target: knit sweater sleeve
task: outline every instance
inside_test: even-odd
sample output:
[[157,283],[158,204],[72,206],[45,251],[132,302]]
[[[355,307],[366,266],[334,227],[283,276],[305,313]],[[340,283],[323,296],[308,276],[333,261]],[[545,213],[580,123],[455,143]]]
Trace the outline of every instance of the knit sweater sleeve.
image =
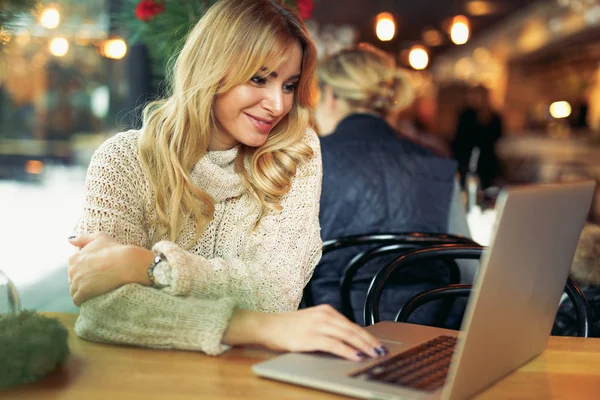
[[319,198],[321,190],[322,168],[319,142],[314,131],[310,130],[305,137],[306,142],[310,145],[314,153],[311,159],[298,167],[296,175],[293,179],[290,192],[282,199],[282,210],[270,213],[262,219],[249,238],[240,257],[231,259],[216,258],[210,259],[185,251],[171,242],[163,241],[156,244],[153,249],[164,254],[172,267],[172,284],[168,291],[176,295],[215,298],[223,292],[236,299],[240,307],[267,312],[283,312],[297,309],[302,296],[302,292],[321,256],[322,241],[320,237],[319,218]]
[[[221,344],[221,339],[235,306],[235,299],[221,295],[213,299],[200,299],[192,297],[177,297],[163,291],[136,284],[130,284],[82,303],[74,331],[82,338],[99,341],[140,345],[159,348],[172,348],[204,351],[208,354],[218,354],[228,348]],[[107,233],[122,243],[150,247],[147,231],[143,227],[143,197],[145,180],[140,179],[143,173],[136,157],[137,133],[129,132],[117,135],[106,142],[96,151],[89,167],[84,192],[84,213],[75,231],[79,234],[102,232]]]

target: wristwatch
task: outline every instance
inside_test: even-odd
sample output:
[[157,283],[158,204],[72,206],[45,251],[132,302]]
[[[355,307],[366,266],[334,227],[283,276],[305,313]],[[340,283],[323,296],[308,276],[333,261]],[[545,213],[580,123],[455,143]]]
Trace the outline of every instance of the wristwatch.
[[155,288],[163,288],[167,287],[171,285],[171,269],[169,264],[163,254],[157,254],[154,260],[148,269],[148,275],[150,280]]

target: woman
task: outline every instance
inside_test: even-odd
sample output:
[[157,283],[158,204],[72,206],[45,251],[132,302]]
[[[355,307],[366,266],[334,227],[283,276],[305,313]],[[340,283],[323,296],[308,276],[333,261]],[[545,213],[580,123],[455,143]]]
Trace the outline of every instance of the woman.
[[[334,55],[320,64],[317,70],[321,98],[315,114],[315,120],[321,134],[333,132],[321,138],[323,165],[323,182],[320,214],[321,236],[324,241],[350,235],[391,231],[400,232],[424,232],[469,234],[455,179],[456,163],[452,160],[436,156],[420,145],[404,139],[386,122],[386,118],[411,104],[413,100],[413,89],[405,74],[399,73],[392,58],[383,52],[363,45]],[[317,268],[311,286],[314,300],[318,303],[328,303],[340,309],[339,283],[344,268],[354,254],[354,250],[339,250],[325,256]],[[385,292],[381,312],[383,319],[393,319],[400,306],[411,294],[445,282],[445,277],[436,275],[435,270],[420,268],[400,278],[405,287]],[[352,297],[356,321],[363,322],[362,307],[368,285],[380,262],[371,264],[358,272],[353,289]],[[473,275],[472,270],[464,269],[465,275]]]
[[319,259],[322,245],[319,235],[318,208],[321,180],[320,150],[315,133],[307,128],[310,99],[309,87],[314,72],[316,52],[299,17],[275,0],[222,0],[216,3],[192,30],[176,62],[172,76],[172,95],[146,108],[143,129],[118,134],[100,147],[90,165],[86,182],[84,214],[72,244],[81,249],[69,261],[71,295],[81,311],[75,327],[76,334],[86,339],[164,348],[199,350],[216,356],[232,345],[257,344],[283,351],[326,351],[353,360],[385,353],[380,341],[327,306],[297,311],[303,289]]

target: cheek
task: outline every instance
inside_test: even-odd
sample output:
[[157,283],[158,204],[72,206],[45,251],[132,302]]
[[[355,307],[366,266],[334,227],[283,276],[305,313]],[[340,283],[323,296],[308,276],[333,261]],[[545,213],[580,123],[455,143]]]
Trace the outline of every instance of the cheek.
[[221,124],[228,120],[228,111],[230,110],[230,106],[229,93],[225,93],[216,99],[214,105],[214,114],[217,119]]
[[284,106],[285,111],[284,115],[287,115],[290,111],[292,108],[294,104],[294,96],[292,95],[288,96],[287,96],[284,101],[285,101]]

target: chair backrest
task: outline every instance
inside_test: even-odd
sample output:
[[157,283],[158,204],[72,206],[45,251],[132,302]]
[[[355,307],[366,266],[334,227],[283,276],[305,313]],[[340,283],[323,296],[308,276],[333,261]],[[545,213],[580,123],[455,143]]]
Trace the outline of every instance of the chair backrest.
[[369,244],[379,244],[406,243],[426,245],[430,245],[436,243],[440,243],[474,242],[465,236],[443,233],[419,232],[384,232],[382,233],[372,233],[346,236],[335,239],[327,240],[323,242],[323,255],[333,251],[348,247]]
[[[442,259],[446,260],[450,258],[457,259],[478,259],[483,252],[484,248],[480,246],[451,245],[453,246],[440,246],[417,250],[404,254],[384,267],[374,278],[369,291],[365,305],[365,321],[372,323],[380,322],[377,310],[378,304],[375,298],[380,297],[385,283],[385,276],[389,276],[395,270],[418,261]],[[468,297],[471,291],[471,285],[452,284],[444,287],[432,289],[415,295],[401,307],[395,320],[399,322],[407,322],[411,314],[419,307],[430,302],[442,299],[454,299],[458,297]],[[589,317],[590,313],[589,306],[585,297],[576,283],[569,276],[565,286],[565,292],[574,305],[577,316],[578,327],[577,332],[579,337],[589,337]]]
[[[355,322],[351,296],[352,284],[358,270],[364,266],[373,259],[394,254],[398,256],[408,251],[413,250],[435,244],[439,244],[433,241],[428,244],[401,243],[384,245],[364,251],[356,255],[348,264],[345,268],[340,283],[340,290],[342,313],[353,322]],[[449,282],[453,284],[459,283],[461,279],[460,270],[458,266],[453,260],[444,264],[448,270]]]
[[[340,284],[340,288],[342,295],[342,306],[347,316],[354,320],[352,309],[349,298],[352,280],[358,269],[374,258],[389,254],[398,253],[413,249],[436,244],[453,243],[475,243],[469,238],[459,235],[442,233],[420,232],[383,232],[381,233],[371,233],[359,235],[352,235],[324,241],[322,251],[323,255],[342,249],[356,246],[369,245],[380,245],[375,249],[382,249],[378,252],[373,249],[363,251],[356,255],[345,268]],[[306,308],[314,305],[311,287],[311,280],[304,289],[302,302],[300,308]],[[398,247],[385,247],[394,245]]]
[[392,275],[397,271],[404,268],[422,263],[434,261],[441,261],[445,262],[454,261],[458,259],[480,259],[482,246],[473,244],[444,244],[442,245],[431,246],[406,252],[390,262],[378,271],[372,280],[367,292],[364,307],[364,315],[365,325],[368,326],[379,322],[379,305],[381,296],[384,288]]

